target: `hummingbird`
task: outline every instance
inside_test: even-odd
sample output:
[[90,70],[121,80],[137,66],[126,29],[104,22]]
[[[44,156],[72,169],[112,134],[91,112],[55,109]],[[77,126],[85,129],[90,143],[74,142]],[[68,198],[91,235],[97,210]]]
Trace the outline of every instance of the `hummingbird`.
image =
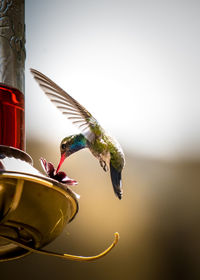
[[58,172],[64,160],[72,154],[87,147],[93,155],[99,160],[100,165],[104,171],[108,171],[110,168],[110,174],[114,192],[119,199],[121,199],[123,194],[121,173],[125,164],[125,157],[122,149],[116,140],[105,132],[98,122],[82,105],[50,79],[40,72],[34,69],[30,69],[33,76],[49,99],[74,125],[78,125],[81,133],[79,134],[73,135],[66,137],[61,141],[60,148],[61,157],[56,172]]

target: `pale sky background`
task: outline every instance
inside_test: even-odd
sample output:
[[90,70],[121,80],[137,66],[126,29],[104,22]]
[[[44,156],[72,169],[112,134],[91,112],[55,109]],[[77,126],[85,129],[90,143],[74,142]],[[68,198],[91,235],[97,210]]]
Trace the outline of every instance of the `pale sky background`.
[[58,146],[63,137],[78,131],[54,107],[45,96],[34,80],[29,72],[30,67],[37,69],[51,78],[89,110],[108,131],[118,139],[123,148],[137,154],[158,157],[170,158],[185,157],[200,157],[200,127],[199,123],[200,115],[200,76],[199,72],[200,64],[200,1],[149,1],[145,0],[137,1],[120,0],[116,1],[78,0],[64,1],[38,0],[32,1],[26,0],[26,48],[27,52],[26,67],[26,133],[27,137],[51,142]]

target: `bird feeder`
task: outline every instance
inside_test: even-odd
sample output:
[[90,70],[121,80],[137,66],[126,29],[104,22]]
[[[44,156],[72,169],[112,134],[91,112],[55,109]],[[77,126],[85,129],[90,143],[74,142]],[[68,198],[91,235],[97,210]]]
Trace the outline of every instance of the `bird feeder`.
[[53,241],[63,230],[66,225],[74,219],[78,211],[78,195],[71,190],[69,186],[49,177],[44,175],[34,168],[31,157],[25,152],[24,107],[24,72],[25,50],[24,45],[25,41],[24,36],[24,0],[10,0],[2,2],[0,9],[0,118],[0,262],[3,261],[13,260],[27,255],[31,253],[36,253],[54,256],[66,259],[82,261],[90,261],[101,257],[105,255],[114,247],[117,242],[119,237],[118,233],[115,234],[115,239],[108,249],[95,256],[89,257],[85,257],[47,251],[41,248]]

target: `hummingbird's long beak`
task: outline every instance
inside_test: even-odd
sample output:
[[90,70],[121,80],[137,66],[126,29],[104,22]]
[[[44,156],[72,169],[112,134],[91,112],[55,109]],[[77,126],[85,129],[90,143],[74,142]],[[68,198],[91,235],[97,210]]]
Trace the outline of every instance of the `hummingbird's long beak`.
[[57,168],[56,173],[57,174],[61,166],[66,158],[66,154],[64,152],[61,156],[61,158],[59,164]]

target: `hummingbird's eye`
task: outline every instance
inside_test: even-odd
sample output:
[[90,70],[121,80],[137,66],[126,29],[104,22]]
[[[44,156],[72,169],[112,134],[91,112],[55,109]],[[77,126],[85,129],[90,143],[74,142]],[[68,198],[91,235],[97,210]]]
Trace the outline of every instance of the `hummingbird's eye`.
[[61,147],[63,150],[66,149],[66,144],[62,144]]

